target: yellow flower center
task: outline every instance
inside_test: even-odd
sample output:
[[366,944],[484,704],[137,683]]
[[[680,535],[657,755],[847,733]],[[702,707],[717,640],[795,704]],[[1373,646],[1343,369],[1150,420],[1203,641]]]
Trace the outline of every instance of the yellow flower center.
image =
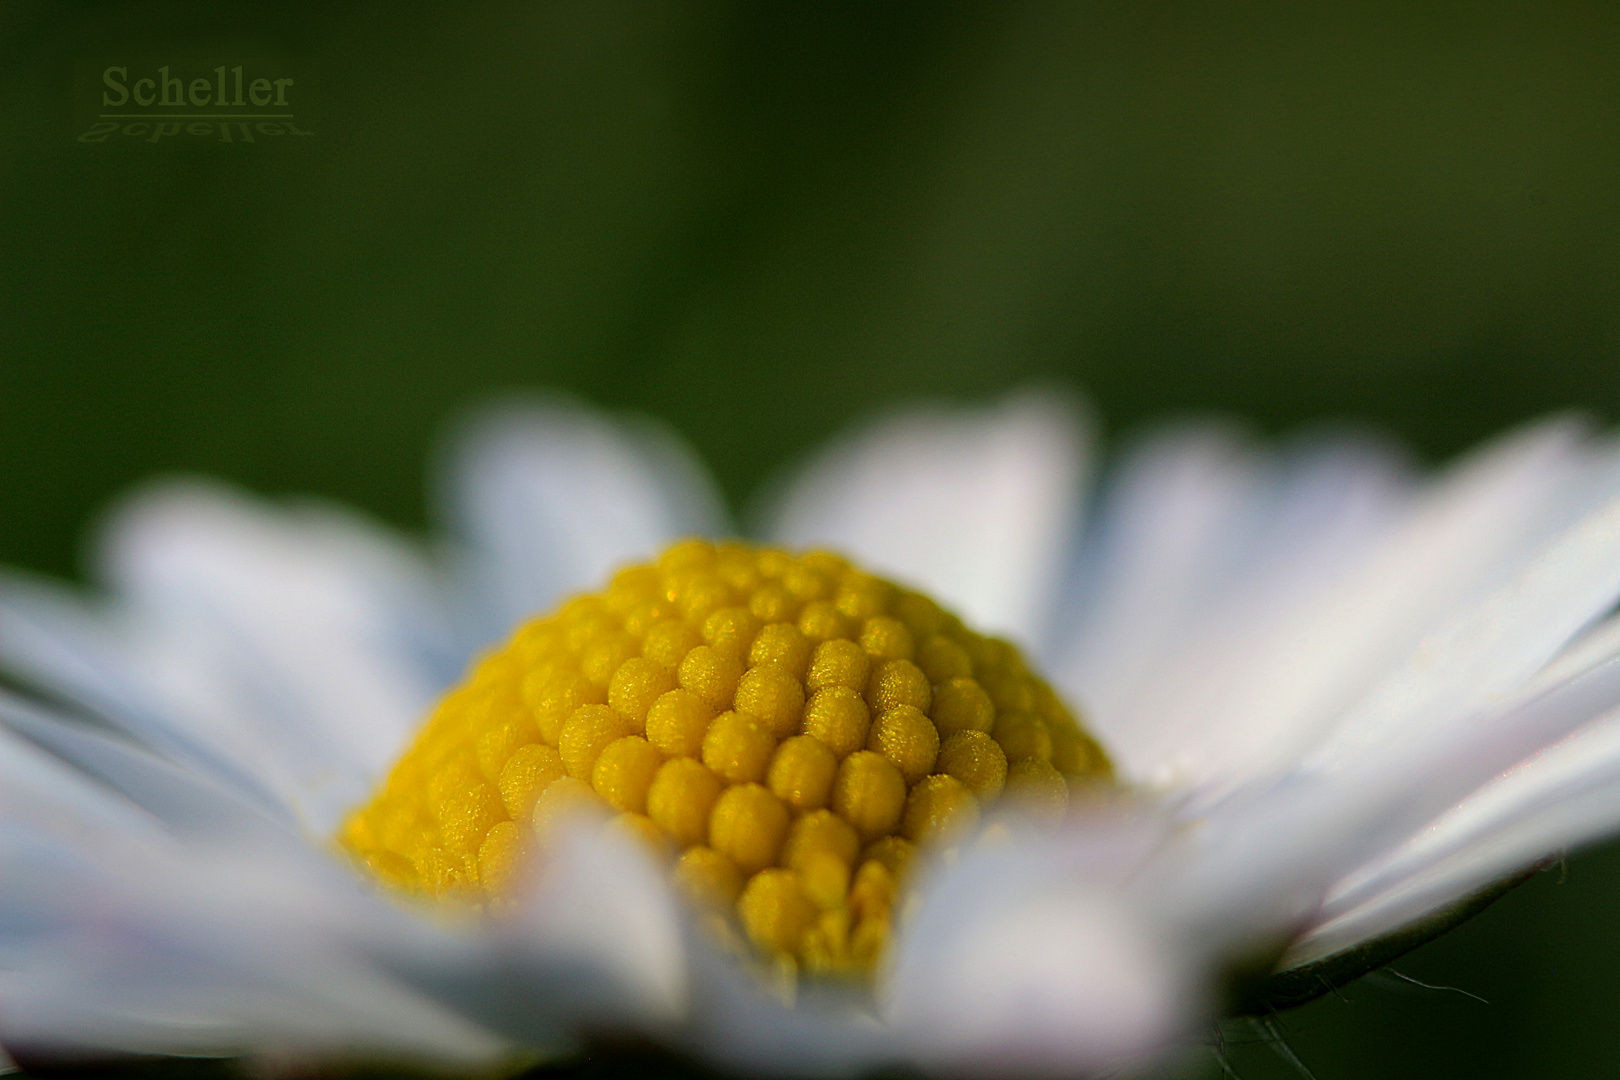
[[484,904],[511,899],[524,864],[566,817],[592,807],[667,863],[673,881],[704,910],[725,915],[765,957],[812,973],[868,971],[883,949],[908,867],[920,846],[943,848],[972,840],[992,807],[1047,821],[1063,816],[1073,787],[1110,779],[1107,757],[1010,644],[972,632],[928,598],[860,571],[836,555],[687,540],[670,547],[655,563],[622,569],[603,593],[578,596],[521,628],[441,701],[371,801],[350,816],[338,840],[381,880],[408,892]]

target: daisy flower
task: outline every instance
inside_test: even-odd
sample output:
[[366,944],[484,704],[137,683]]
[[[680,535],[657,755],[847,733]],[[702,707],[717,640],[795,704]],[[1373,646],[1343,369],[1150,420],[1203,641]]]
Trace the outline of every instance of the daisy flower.
[[[1134,445],[1094,484],[1083,417],[1061,396],[1024,392],[987,408],[903,410],[836,440],[767,492],[754,534],[769,548],[673,546],[679,538],[734,536],[711,481],[666,431],[552,399],[485,412],[457,433],[441,474],[445,537],[427,549],[322,502],[263,503],[206,481],[175,481],[141,490],[114,511],[100,539],[93,594],[15,573],[0,579],[0,657],[19,689],[0,692],[0,1044],[25,1063],[138,1054],[247,1055],[297,1062],[363,1057],[471,1065],[568,1051],[595,1034],[630,1033],[757,1073],[844,1075],[896,1063],[940,1074],[1074,1075],[1155,1069],[1196,1044],[1223,1010],[1287,1006],[1373,968],[1485,902],[1502,881],[1620,825],[1620,451],[1565,419],[1506,435],[1432,478],[1416,477],[1381,443],[1343,435],[1269,451],[1218,425],[1172,427]],[[593,686],[628,697],[578,704],[627,745],[604,788],[601,744],[482,734],[495,757],[444,790],[539,807],[552,787],[519,798],[500,785],[522,747],[532,772],[557,759],[634,808],[667,762],[648,703],[735,668],[702,722],[729,703],[783,720],[766,749],[782,760],[818,686],[811,644],[858,641],[851,663],[925,674],[913,706],[898,688],[883,718],[910,709],[948,737],[973,725],[940,719],[951,678],[994,690],[994,736],[963,739],[1001,762],[995,779],[928,755],[898,789],[906,814],[930,791],[915,837],[982,800],[988,828],[917,860],[865,977],[792,979],[684,900],[635,829],[556,828],[539,855],[505,858],[530,840],[498,804],[456,812],[481,830],[456,849],[449,815],[433,826],[448,849],[478,852],[433,878],[452,896],[483,888],[487,904],[426,904],[379,883],[360,863],[431,892],[432,851],[401,861],[365,829],[405,821],[443,776],[423,716],[471,716],[510,658],[569,649],[564,622],[532,622],[570,595],[665,587],[684,550],[742,559],[743,576],[857,574],[887,597],[842,630],[809,631],[801,595],[730,661],[670,621],[680,661],[658,668],[649,631],[608,653]],[[863,843],[913,826],[860,818],[873,796],[843,772],[908,769],[913,742],[872,720],[870,741],[823,768],[814,737],[788,794],[776,779],[726,787],[872,826]],[[761,825],[717,836],[718,801],[702,838],[751,872],[742,922],[757,943],[797,908],[756,881],[783,883],[781,832],[754,862]],[[1030,825],[1035,775],[1069,807],[1056,824]],[[792,679],[737,680],[762,648]],[[1015,709],[994,685],[1002,675],[1032,697]],[[1066,700],[1100,750],[1065,726]],[[692,744],[682,768],[720,770]],[[365,818],[396,792],[406,809]]]

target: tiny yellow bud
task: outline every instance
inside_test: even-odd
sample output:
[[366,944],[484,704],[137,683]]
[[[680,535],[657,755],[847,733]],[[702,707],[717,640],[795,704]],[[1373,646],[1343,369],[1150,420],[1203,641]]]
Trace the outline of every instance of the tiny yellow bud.
[[714,565],[716,558],[716,551],[714,545],[708,541],[700,538],[688,538],[677,542],[661,554],[656,562],[657,569],[666,574],[676,574],[686,571],[694,571],[705,570]]
[[742,671],[740,660],[730,652],[714,646],[698,646],[688,653],[678,667],[678,681],[681,687],[692,693],[706,704],[717,710],[729,707],[735,694]]
[[662,586],[662,576],[656,567],[643,565],[622,568],[614,574],[603,599],[608,610],[621,615],[636,606],[658,596]]
[[797,952],[801,938],[817,918],[818,908],[805,892],[796,873],[788,869],[775,868],[760,871],[750,878],[738,902],[738,908],[745,930],[755,945],[772,953],[791,955]]
[[860,853],[860,862],[874,861],[883,865],[890,873],[896,882],[903,882],[916,855],[917,847],[909,840],[897,834],[880,838],[867,845]]
[[648,658],[646,637],[654,628],[664,624],[679,613],[677,606],[666,599],[661,598],[638,603],[624,613],[624,630],[632,637],[642,641],[642,656]]
[[805,702],[803,685],[791,673],[770,665],[750,668],[739,680],[734,699],[736,711],[752,717],[776,738],[783,738],[799,729]]
[[867,620],[862,628],[860,642],[863,650],[876,660],[913,660],[915,649],[911,632],[900,620],[887,616],[876,616]]
[[761,626],[760,621],[746,607],[726,607],[713,612],[703,622],[703,639],[713,648],[739,658],[747,654]]
[[811,601],[801,611],[797,625],[808,641],[817,643],[829,640],[846,638],[849,633],[850,622],[833,603],[826,601]]
[[867,749],[877,752],[895,764],[908,784],[915,784],[933,770],[940,746],[938,733],[930,719],[917,709],[910,706],[900,706],[882,714],[872,726],[868,738]]
[[956,678],[969,678],[972,672],[972,664],[967,652],[946,636],[936,634],[922,641],[917,650],[916,661],[932,683],[938,686]]
[[883,863],[869,858],[859,866],[850,889],[850,906],[858,917],[863,919],[880,916],[886,919],[893,906],[897,885],[895,875]]
[[813,736],[829,748],[837,757],[843,757],[865,746],[870,726],[870,713],[865,701],[856,690],[841,686],[829,686],[817,691],[806,707],[802,726],[805,734]]
[[602,704],[606,702],[606,695],[603,689],[595,686],[576,671],[559,671],[548,674],[539,672],[523,681],[523,696],[530,708],[543,741],[554,746],[558,743],[563,726],[579,707],[589,704]]
[[563,727],[558,748],[568,774],[577,779],[588,780],[600,753],[610,742],[633,733],[632,724],[610,707],[605,705],[586,705],[576,710]]
[[486,783],[474,783],[447,796],[439,811],[438,818],[440,832],[446,848],[454,855],[463,856],[475,855],[488,831],[497,823],[506,819],[505,809],[495,791]]
[[806,677],[806,686],[813,693],[822,689],[835,686],[844,687],[859,693],[865,690],[870,676],[871,664],[868,654],[855,642],[845,639],[835,639],[822,642],[815,647]]
[[988,805],[1000,795],[1007,776],[1008,765],[1002,748],[984,731],[970,729],[958,731],[944,740],[935,766],[939,772],[953,777],[962,782],[982,804]]
[[1044,722],[1028,713],[1012,711],[999,712],[991,735],[1001,747],[1009,762],[1031,759],[1050,761],[1053,749],[1051,736]]
[[592,773],[592,787],[611,806],[620,811],[637,814],[645,813],[648,790],[663,760],[660,752],[641,736],[631,735],[617,739],[603,748],[594,765]]
[[731,588],[716,575],[705,573],[682,581],[677,590],[676,603],[682,613],[690,620],[705,619],[712,612],[734,602],[735,597]]
[[789,553],[778,548],[764,547],[758,550],[756,557],[756,564],[761,577],[779,579],[792,569],[796,561]]
[[536,838],[547,843],[564,823],[578,819],[605,818],[609,809],[588,783],[571,776],[565,776],[548,785],[537,798],[531,816],[531,825]]
[[754,552],[746,546],[738,543],[730,543],[717,547],[716,573],[734,589],[743,594],[750,593],[762,580]]
[[902,818],[901,829],[904,835],[915,843],[948,843],[962,838],[977,826],[980,811],[977,801],[969,789],[960,781],[948,775],[933,775],[924,778],[910,791]]
[[586,639],[603,625],[604,617],[608,614],[605,602],[599,595],[576,595],[565,601],[557,613],[557,618],[564,630],[570,648],[576,651],[582,648]]
[[780,852],[789,827],[789,814],[785,805],[763,785],[750,783],[727,788],[718,798],[711,812],[709,826],[709,846],[729,857],[746,873],[753,873],[772,865]]
[[796,625],[784,622],[771,624],[762,628],[750,647],[749,662],[751,666],[773,665],[797,680],[802,680],[811,655],[811,644]]
[[960,731],[971,730],[989,733],[996,722],[996,712],[989,696],[975,680],[961,675],[950,679],[939,686],[935,694],[931,715],[943,738]]
[[491,896],[511,895],[515,890],[530,848],[529,833],[511,821],[504,821],[492,826],[479,847],[480,886]]
[[530,743],[515,750],[502,769],[498,785],[503,803],[510,817],[515,821],[526,821],[532,812],[534,801],[549,784],[564,775],[566,771],[561,757],[557,750],[544,744]]
[[451,854],[440,845],[424,844],[415,849],[413,865],[425,891],[434,896],[464,896],[478,883],[468,871],[465,861]]
[[835,552],[824,549],[812,549],[802,553],[799,557],[799,563],[806,568],[823,575],[835,583],[850,571],[851,567],[847,559]]
[[610,631],[597,636],[581,655],[580,670],[593,686],[606,688],[615,672],[623,662],[637,655],[639,651],[639,643],[629,635],[621,631]]
[[802,602],[830,599],[834,588],[832,580],[801,562],[788,568],[781,577],[781,584],[793,597]]
[[647,815],[684,848],[701,843],[707,838],[709,815],[723,788],[722,781],[708,768],[692,758],[684,757],[665,761],[660,767],[647,793]]
[[805,894],[821,909],[830,910],[842,907],[846,899],[852,873],[847,862],[828,852],[818,852],[809,857],[797,871]]
[[780,582],[766,582],[755,589],[750,598],[749,609],[762,623],[784,622],[796,619],[802,606],[801,602]]
[[841,581],[834,600],[835,605],[844,615],[860,623],[875,616],[886,614],[896,594],[894,586],[878,578],[859,572],[850,572]]
[[608,704],[630,722],[634,731],[643,733],[649,708],[660,696],[674,687],[674,680],[669,670],[642,657],[632,657],[625,660],[611,677],[608,693]]
[[844,819],[832,811],[824,809],[805,814],[792,823],[781,861],[791,868],[802,869],[810,857],[818,853],[831,854],[847,864],[853,864],[860,850],[860,841],[853,827]]
[[861,919],[851,936],[850,951],[852,958],[860,968],[871,968],[887,947],[889,932],[888,912],[886,908],[882,912]]
[[798,811],[817,810],[825,805],[829,797],[838,764],[837,758],[827,746],[809,734],[786,739],[777,749],[768,769],[768,785],[773,793],[791,808]]
[[912,661],[901,659],[883,660],[875,665],[866,687],[866,699],[874,714],[880,714],[906,704],[926,713],[931,705],[932,691],[926,676]]
[[512,649],[521,659],[518,669],[519,676],[538,665],[549,661],[563,649],[563,634],[555,619],[541,618],[532,620],[520,626],[513,636]]
[[647,632],[642,644],[642,658],[674,671],[690,650],[704,642],[700,635],[686,620],[668,619],[652,626]]
[[606,830],[629,841],[656,862],[661,863],[667,862],[673,855],[671,840],[647,815],[631,812],[621,812],[608,821]]
[[1032,712],[1036,706],[1035,696],[1030,681],[1007,667],[991,668],[982,672],[979,678],[995,705],[998,713],[1009,711]]
[[690,691],[676,688],[661,695],[653,704],[647,713],[646,732],[648,740],[666,755],[695,757],[700,753],[704,738],[714,713],[712,708]]
[[851,754],[842,761],[834,784],[833,809],[850,823],[862,836],[870,838],[894,830],[900,819],[906,795],[905,781],[897,766],[879,754],[863,750]]
[[521,746],[534,743],[539,739],[539,733],[532,720],[526,714],[505,720],[492,719],[488,721],[491,725],[478,739],[476,745],[476,757],[485,778],[492,783],[497,783],[502,769],[509,756]]
[[673,875],[676,885],[702,907],[732,909],[743,889],[745,877],[730,859],[709,847],[689,847],[677,860]]
[[1111,770],[1106,757],[1096,742],[1081,732],[1071,719],[1066,718],[1056,721],[1048,720],[1048,728],[1052,743],[1052,764],[1063,774],[1076,776],[1106,774]]
[[901,590],[893,606],[893,612],[911,631],[917,641],[921,642],[937,635],[945,628],[950,619],[933,600],[919,593]]
[[1041,821],[1052,823],[1062,819],[1067,810],[1069,793],[1062,775],[1048,762],[1033,757],[1010,763],[1003,797],[1006,803],[1026,815]]
[[454,750],[447,746],[437,763],[438,771],[429,781],[427,788],[428,803],[436,819],[446,802],[453,797],[482,782],[482,772],[472,755]]
[[777,740],[772,735],[751,718],[735,712],[720,714],[711,724],[702,745],[702,763],[730,783],[746,783],[763,779]]

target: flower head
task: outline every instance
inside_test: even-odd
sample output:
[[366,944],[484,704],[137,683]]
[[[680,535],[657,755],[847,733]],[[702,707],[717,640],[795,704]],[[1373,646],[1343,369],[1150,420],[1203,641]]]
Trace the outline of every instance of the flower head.
[[975,634],[925,596],[858,570],[838,555],[686,539],[666,550],[656,562],[621,568],[602,593],[575,595],[552,614],[526,623],[443,699],[370,801],[347,819],[339,839],[378,878],[406,892],[499,909],[519,900],[542,849],[583,814],[636,841],[726,933],[733,913],[750,942],[794,983],[797,972],[846,977],[869,972],[881,958],[917,856],[1007,834],[1006,821],[980,832],[985,816],[1004,809],[1016,823],[1061,821],[1073,794],[1083,799],[1112,779],[1106,756],[1011,644]]
[[[1238,987],[1256,1000],[1287,1004],[1305,976],[1349,977],[1397,935],[1568,846],[1620,825],[1620,632],[1605,618],[1620,593],[1620,456],[1565,421],[1519,432],[1426,482],[1365,440],[1322,441],[1282,455],[1257,452],[1221,428],[1178,428],[1134,448],[1087,501],[1081,425],[1063,401],[1029,393],[983,411],[908,411],[837,442],[776,490],[760,533],[802,559],[736,545],[668,547],[678,536],[730,534],[703,472],[670,436],[557,401],[488,414],[465,431],[446,471],[451,543],[434,559],[348,513],[314,504],[268,507],[208,484],[170,484],[134,497],[113,519],[99,560],[107,597],[86,599],[16,574],[0,583],[0,660],[37,694],[0,700],[0,1042],[22,1057],[118,1052],[387,1054],[479,1062],[522,1047],[556,1052],[590,1031],[631,1030],[747,1068],[830,1075],[901,1060],[938,1072],[1067,1073],[1143,1068],[1188,1044],[1254,964],[1283,977]],[[1075,801],[1058,826],[956,845],[910,876],[911,899],[895,907],[895,835],[936,840],[995,802],[996,753],[1007,772],[1111,761],[1121,796]],[[720,936],[684,892],[741,899],[741,926],[757,948],[815,971],[874,970],[870,993],[800,980],[796,1002]],[[422,891],[501,901],[478,915],[423,908],[376,886],[330,840],[338,831],[381,877]],[[524,832],[566,802],[567,782],[621,816],[620,828]],[[982,637],[939,634],[940,608],[1017,644],[1034,675]],[[413,730],[479,653],[506,639],[441,706],[413,750]],[[881,907],[883,947],[854,948],[856,926]],[[838,590],[865,581],[889,599],[869,610]],[[687,852],[668,870],[646,854],[648,837]],[[1056,720],[1074,703],[1102,752]],[[692,558],[725,585],[711,594],[678,564]],[[539,622],[568,593],[600,596]]]

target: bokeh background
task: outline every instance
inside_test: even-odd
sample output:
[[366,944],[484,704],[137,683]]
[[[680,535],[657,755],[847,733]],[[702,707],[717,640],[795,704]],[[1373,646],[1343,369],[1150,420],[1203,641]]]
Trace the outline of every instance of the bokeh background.
[[[357,4],[4,4],[0,18],[0,562],[71,577],[99,508],[146,477],[175,470],[212,473],[264,494],[313,493],[349,502],[407,530],[426,526],[423,461],[455,408],[512,388],[554,387],[668,420],[708,459],[737,507],[774,470],[859,415],[919,396],[977,400],[1033,379],[1069,384],[1089,394],[1110,442],[1179,413],[1225,412],[1268,437],[1308,423],[1349,421],[1389,432],[1433,464],[1504,427],[1550,410],[1581,409],[1607,424],[1620,408],[1620,11],[1610,3],[716,3]],[[1275,1021],[1275,1032],[1317,1078],[1620,1076],[1620,846],[1577,855],[1381,976]],[[74,64],[116,53],[143,56],[267,56],[298,64],[320,96],[310,139],[79,143],[86,93]],[[1260,1030],[1230,1029],[1227,1063],[1244,1080],[1302,1075]]]

